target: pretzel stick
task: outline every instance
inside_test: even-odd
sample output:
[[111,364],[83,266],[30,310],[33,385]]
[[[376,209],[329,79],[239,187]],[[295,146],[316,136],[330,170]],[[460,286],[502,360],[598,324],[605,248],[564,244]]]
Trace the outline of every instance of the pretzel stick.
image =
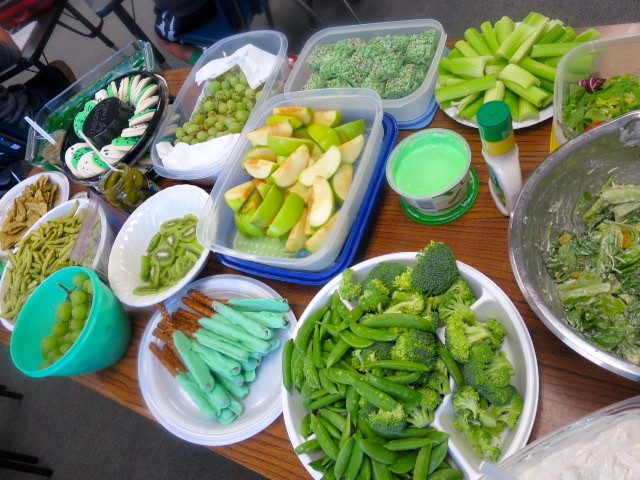
[[183,319],[199,325],[199,321],[202,317],[202,316],[196,313],[194,313],[182,308],[180,308],[176,311],[177,317]]
[[161,340],[166,344],[172,344],[172,339],[170,335],[163,331],[157,328],[153,330],[152,335]]
[[183,371],[187,371],[186,367],[176,354],[174,350],[169,346],[165,344],[163,347],[163,351],[169,360],[175,367],[178,370]]
[[159,303],[158,305],[157,303],[157,308],[159,311],[163,319],[166,320],[170,321],[171,319],[171,315],[164,304],[165,303]]
[[[186,293],[195,300],[208,307],[210,307],[212,303],[213,299],[193,289],[191,289]],[[223,301],[222,301],[221,303],[227,303]]]
[[211,317],[215,314],[214,310],[209,307],[204,305],[198,301],[188,297],[183,297],[182,302],[188,307],[194,310],[198,313],[207,318]]
[[156,357],[167,369],[174,377],[178,375],[178,371],[171,361],[154,342],[149,343],[149,348]]
[[185,312],[192,314],[184,309],[178,309],[182,311],[177,311],[172,314],[172,320],[175,325],[183,325],[191,327],[193,329],[198,329],[202,326],[198,322],[199,316],[196,314],[184,316]]

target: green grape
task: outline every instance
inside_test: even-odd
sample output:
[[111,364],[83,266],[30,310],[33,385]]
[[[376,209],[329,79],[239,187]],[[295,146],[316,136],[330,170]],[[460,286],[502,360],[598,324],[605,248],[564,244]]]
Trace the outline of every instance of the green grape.
[[234,75],[230,75],[232,76],[229,76],[228,81],[231,87],[235,87],[235,85],[239,83],[239,82],[238,78]]
[[194,140],[191,140],[190,144],[193,145],[194,145],[202,142],[196,138],[192,139]]
[[185,134],[185,132],[183,128],[182,127],[178,127],[176,130],[175,134],[177,139],[181,139]]
[[202,106],[202,110],[203,110],[206,112],[210,112],[214,110],[216,106],[216,104],[211,100],[207,100]]
[[[84,283],[82,288],[87,295],[93,295],[93,282],[89,279]],[[90,303],[90,302],[91,301],[87,302]]]
[[72,307],[71,303],[67,302],[61,302],[56,309],[55,316],[56,320],[64,322],[69,320],[71,316],[71,311]]
[[226,131],[222,131],[220,132],[215,136],[218,138],[229,134],[230,133]]
[[218,107],[218,111],[223,114],[227,113],[228,107],[226,103],[220,103]]
[[66,322],[62,322],[58,321],[54,325],[52,329],[52,335],[59,338],[64,336],[69,330],[68,325]]
[[245,98],[244,102],[247,107],[247,110],[250,111],[253,109],[254,103],[252,100],[248,99]]
[[211,116],[206,119],[204,123],[205,127],[210,127],[214,125],[215,125],[216,121],[217,121],[215,117]]
[[217,100],[222,101],[226,101],[227,97],[223,90],[216,92],[215,97]]
[[234,87],[234,88],[237,93],[241,93],[245,91],[245,88],[243,84],[239,83],[237,83]]
[[[185,126],[185,130],[188,134],[189,136],[192,135],[199,130],[199,127],[197,125],[193,124],[189,124],[188,126]],[[184,141],[184,136],[183,139]]]
[[42,369],[40,370],[47,368],[52,365],[51,364],[49,361],[45,360],[39,364],[39,369]]
[[223,90],[226,98],[229,99],[233,93],[234,92],[230,89],[232,88],[228,88]]
[[[249,115],[246,111],[242,110],[238,110],[235,114],[235,118],[239,121],[242,122],[246,122],[249,116]],[[245,109],[246,107],[247,106],[243,103],[239,105],[242,105]]]
[[[82,332],[82,327],[81,329],[75,330],[70,334],[70,341],[72,344],[75,343],[81,334]],[[83,326],[84,328],[84,323]]]
[[51,350],[47,355],[46,360],[51,364],[55,363],[61,356],[62,355],[59,348],[58,348]]
[[216,80],[214,80],[210,82],[208,87],[210,92],[215,94],[217,92],[222,88],[221,85],[220,81]]
[[212,111],[207,113],[207,117],[210,118],[215,118],[216,114],[217,116],[217,111],[215,110]]
[[208,133],[210,136],[211,137],[216,137],[217,133],[218,133],[218,129],[214,128],[216,127],[212,127],[208,129]]
[[216,123],[214,126],[218,131],[221,131],[226,129],[226,125],[223,120],[221,120],[217,122]]
[[231,84],[230,83],[228,80],[223,80],[221,83],[221,87],[223,90],[228,89],[230,89]]
[[191,135],[186,135],[182,138],[182,142],[186,143],[190,143],[193,139],[193,136]]
[[79,304],[74,306],[72,310],[72,316],[74,319],[78,319],[85,320],[83,319],[87,317],[88,312],[88,308],[86,304]]
[[239,123],[235,122],[237,123],[232,123],[229,127],[229,132],[234,133],[240,133],[242,130],[243,126]]
[[202,142],[208,140],[209,136],[207,132],[205,131],[199,131],[196,136],[197,139]]
[[[69,324],[71,331],[67,336],[68,336],[72,335],[74,331],[79,330],[81,330],[84,326],[84,320],[80,318],[73,318]],[[70,339],[71,338],[67,338],[64,340],[69,341]]]
[[249,88],[246,88],[244,92],[244,96],[249,99],[251,99],[255,98],[255,92],[253,89]]
[[61,355],[63,355],[70,349],[72,345],[69,343],[64,343],[60,345],[60,351]]
[[206,117],[207,116],[202,113],[195,113],[192,115],[191,122],[199,125],[203,123]]
[[85,304],[87,300],[87,296],[85,292],[80,290],[76,290],[72,291],[69,297],[72,304],[75,305]]
[[41,356],[45,357],[48,352],[54,349],[58,346],[58,341],[57,337],[51,335],[45,337],[41,340],[41,344],[40,344],[43,355]]
[[224,122],[227,127],[228,127],[232,124],[236,122],[235,118],[233,117],[227,117],[229,118],[225,118]]
[[73,276],[73,284],[78,288],[82,288],[83,285],[85,281],[89,279],[89,278],[86,274],[82,273],[79,273]]
[[233,100],[228,100],[227,103],[227,107],[229,112],[234,111],[236,107],[236,102]]

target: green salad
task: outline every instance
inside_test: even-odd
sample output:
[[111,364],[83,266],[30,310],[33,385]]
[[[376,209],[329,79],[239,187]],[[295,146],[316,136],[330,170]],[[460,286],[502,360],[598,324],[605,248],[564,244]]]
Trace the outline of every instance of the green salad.
[[633,363],[640,363],[640,185],[616,185],[612,179],[602,187],[595,199],[586,193],[576,208],[576,213],[583,213],[585,225],[581,231],[557,231],[550,245],[546,262],[548,272],[557,284],[557,293],[565,309],[567,323],[595,345]]

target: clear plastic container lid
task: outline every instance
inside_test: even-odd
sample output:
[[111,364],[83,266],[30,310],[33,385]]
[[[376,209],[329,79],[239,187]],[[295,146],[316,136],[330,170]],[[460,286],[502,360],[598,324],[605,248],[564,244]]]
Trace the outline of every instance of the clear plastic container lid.
[[366,40],[376,37],[388,35],[409,35],[421,33],[428,30],[434,30],[436,35],[436,48],[433,59],[421,84],[413,93],[399,99],[393,99],[381,100],[384,111],[391,114],[400,122],[408,122],[416,119],[427,111],[432,98],[437,78],[438,65],[445,46],[446,35],[440,21],[428,19],[411,20],[364,24],[328,28],[320,31],[309,38],[298,58],[284,87],[284,91],[288,93],[302,90],[312,71],[306,67],[306,60],[317,45],[332,44],[347,38],[362,38]]
[[196,168],[185,170],[176,170],[164,167],[155,145],[161,141],[173,141],[175,137],[175,130],[189,120],[196,107],[201,93],[206,84],[197,84],[195,80],[196,73],[205,65],[215,59],[230,55],[243,46],[251,44],[277,57],[273,70],[263,85],[262,92],[253,110],[270,97],[283,91],[285,80],[290,70],[286,57],[286,53],[288,45],[286,37],[282,33],[270,30],[254,31],[243,33],[223,39],[205,50],[185,81],[177,97],[152,142],[151,155],[155,171],[163,177],[185,180],[202,180],[206,183],[212,183],[218,175],[215,166]]
[[371,89],[329,89],[287,93],[271,98],[254,111],[243,132],[249,132],[262,126],[274,107],[300,105],[316,109],[342,109],[342,124],[364,118],[366,125],[365,144],[359,159],[354,164],[355,170],[351,188],[327,240],[313,255],[303,248],[295,257],[283,257],[267,251],[268,245],[254,245],[254,249],[239,249],[236,241],[239,236],[234,221],[234,212],[227,204],[223,196],[228,189],[247,181],[251,178],[241,167],[242,158],[251,145],[244,134],[236,144],[225,167],[211,192],[211,197],[200,217],[198,228],[198,241],[205,247],[222,254],[268,265],[297,270],[317,271],[328,267],[337,257],[351,228],[370,181],[382,142],[383,134],[382,121],[383,111],[379,95]]

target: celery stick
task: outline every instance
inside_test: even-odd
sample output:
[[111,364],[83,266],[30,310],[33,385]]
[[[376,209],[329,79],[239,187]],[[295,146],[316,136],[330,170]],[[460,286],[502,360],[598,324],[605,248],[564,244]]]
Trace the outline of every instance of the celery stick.
[[593,40],[599,37],[601,35],[600,34],[597,30],[593,29],[589,29],[578,35],[574,41],[579,43]]
[[499,45],[503,44],[504,42],[515,28],[515,23],[508,17],[504,16],[496,22],[495,27],[495,31],[496,35]]
[[543,101],[540,107],[543,108],[547,107],[549,105],[553,102],[553,94],[551,90],[551,92],[543,89],[540,89],[548,95]]
[[478,99],[463,110],[459,112],[458,116],[462,118],[467,118],[465,119],[473,120],[481,106],[484,104],[484,99],[481,97]]
[[480,55],[466,42],[467,41],[461,40],[455,43],[456,50],[457,49],[465,57],[475,57]]
[[564,29],[561,22],[557,20],[553,20],[546,26],[548,27],[543,35],[539,38],[537,43],[554,43],[558,41],[564,34]]
[[535,33],[535,28],[523,23],[516,27],[500,46],[495,55],[508,59],[509,59],[514,55],[519,47],[528,38]]
[[535,27],[541,23],[542,19],[546,19],[549,20],[543,14],[536,12],[530,12],[525,18],[522,22],[523,23],[530,25]]
[[505,67],[501,65],[495,64],[493,65],[487,65],[485,68],[485,74],[489,74],[494,73],[499,74]]
[[521,67],[528,72],[540,78],[544,78],[553,82],[555,80],[556,72],[555,68],[534,60],[526,56],[517,64]]
[[495,100],[503,100],[505,92],[505,87],[503,82],[498,80],[493,88],[486,90],[484,96],[484,103]]
[[521,86],[516,83],[511,81],[505,80],[504,83],[506,88],[514,92],[517,96],[523,97],[532,103],[536,106],[540,107],[543,103],[549,96],[549,93],[543,90],[536,86],[532,86],[527,89],[522,88]]
[[454,49],[450,51],[449,55],[447,57],[451,59],[456,58],[462,57],[463,56],[461,52],[457,49],[455,47]]
[[544,28],[548,22],[548,18],[544,17],[543,21],[537,26],[532,34],[524,41],[513,55],[508,59],[512,63],[517,63],[528,53],[532,46],[543,32]]
[[518,102],[518,122],[522,122],[531,119],[539,119],[539,109],[522,97],[519,97]]
[[484,75],[484,70],[488,60],[492,56],[481,56],[477,57],[462,57],[451,60],[452,73],[455,75],[464,76],[472,78],[477,78]]
[[539,77],[541,82],[540,86],[542,89],[552,93],[554,92],[554,81],[552,81],[542,78]]
[[464,37],[469,44],[480,56],[493,55],[493,52],[489,48],[484,39],[477,29],[473,28],[469,28],[464,32]]
[[450,77],[446,78],[444,83],[439,83],[442,85],[454,85],[465,81],[467,79],[463,78],[454,76],[448,76]]
[[452,73],[451,59],[448,57],[442,57],[440,61],[439,67],[440,71],[444,71],[447,72]]
[[554,57],[544,57],[539,59],[542,60],[544,64],[550,67],[557,67],[557,66],[562,58],[562,56],[558,56]]
[[514,82],[521,86],[522,88],[527,89],[533,85],[540,86],[540,81],[537,77],[515,64],[509,64],[502,70],[498,76],[498,80],[506,80]]
[[546,57],[551,57],[562,56],[579,44],[572,42],[566,43],[540,44],[533,45],[530,56],[531,58]]
[[518,99],[517,95],[510,90],[506,89],[503,100],[508,106],[510,110],[512,119],[517,119],[519,115],[518,104]]
[[571,27],[565,27],[565,32],[563,36],[559,39],[557,43],[561,43],[572,42],[577,38],[577,36],[573,28]]
[[497,39],[496,34],[491,24],[492,23],[488,21],[486,21],[481,24],[481,29],[484,40],[494,56],[500,45]]
[[467,96],[462,100],[458,102],[452,102],[452,105],[457,107],[458,111],[462,111],[477,100],[483,97],[482,92],[477,92],[471,94]]
[[495,86],[496,78],[496,74],[485,75],[485,76],[464,81],[455,85],[441,87],[435,88],[435,94],[437,102],[441,104],[443,102],[462,98],[472,93],[481,92]]

